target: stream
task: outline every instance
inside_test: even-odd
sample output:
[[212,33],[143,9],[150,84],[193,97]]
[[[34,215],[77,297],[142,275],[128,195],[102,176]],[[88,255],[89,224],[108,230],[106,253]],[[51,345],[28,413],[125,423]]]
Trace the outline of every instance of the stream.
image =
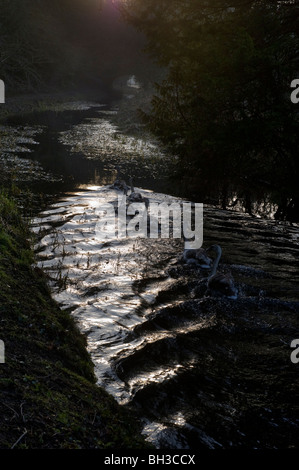
[[[7,139],[2,141],[1,156],[2,174],[13,174],[14,180],[24,188],[29,187],[39,202],[42,193],[43,207],[33,213],[32,228],[37,238],[35,249],[39,266],[47,273],[54,297],[63,308],[70,308],[81,330],[86,336],[98,383],[114,396],[119,403],[137,411],[147,440],[159,449],[269,449],[299,447],[299,426],[298,391],[299,365],[291,362],[291,341],[299,337],[298,319],[299,307],[298,271],[299,265],[299,226],[204,205],[204,247],[219,243],[223,252],[218,271],[232,273],[238,292],[238,298],[215,297],[206,293],[207,268],[183,264],[180,260],[184,247],[183,239],[118,238],[102,239],[96,235],[97,211],[102,204],[117,205],[119,192],[111,186],[116,177],[117,165],[126,182],[132,176],[138,191],[152,203],[182,203],[179,187],[174,188],[168,178],[174,161],[153,140],[122,132],[114,120],[119,108],[116,103],[78,102],[66,104],[63,110],[41,116],[28,115],[9,120],[6,127]],[[130,78],[127,86],[136,89],[136,82]]]

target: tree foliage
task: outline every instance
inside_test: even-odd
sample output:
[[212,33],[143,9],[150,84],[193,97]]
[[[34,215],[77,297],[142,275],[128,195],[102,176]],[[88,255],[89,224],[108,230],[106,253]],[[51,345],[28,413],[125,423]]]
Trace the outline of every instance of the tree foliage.
[[157,95],[153,98],[151,115],[144,117],[153,131],[180,156],[181,169],[189,176],[197,174],[199,184],[218,188],[238,187],[239,192],[263,189],[270,192],[277,203],[284,204],[299,197],[298,183],[299,171],[299,134],[298,109],[290,100],[290,82],[299,76],[299,11],[298,1],[244,0],[172,0],[127,0],[125,14],[130,21],[146,33],[148,40],[148,50],[160,64],[168,67],[168,75],[165,81],[157,86]]
[[42,82],[70,83],[82,70],[88,71],[91,66],[93,58],[90,48],[92,34],[97,31],[98,25],[95,20],[100,16],[101,0],[50,0],[1,0],[0,19],[0,75],[14,90],[35,87]]
[[75,84],[79,84],[85,87],[106,85],[119,75],[140,72],[147,63],[141,52],[143,37],[136,29],[121,20],[119,12],[112,0],[1,0],[0,19],[0,78],[5,80],[8,85],[8,90],[18,91],[22,89],[35,88],[39,85],[44,83],[57,86]]

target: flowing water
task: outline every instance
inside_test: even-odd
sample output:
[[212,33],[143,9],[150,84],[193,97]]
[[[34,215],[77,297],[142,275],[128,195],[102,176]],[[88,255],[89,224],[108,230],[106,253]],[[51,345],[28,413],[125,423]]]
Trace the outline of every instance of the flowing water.
[[116,175],[115,166],[119,165],[124,177],[133,176],[139,191],[152,202],[181,202],[178,188],[172,189],[167,177],[173,163],[154,142],[120,132],[113,119],[118,108],[94,103],[78,104],[57,114],[55,120],[42,125],[32,121],[10,123],[17,136],[16,146],[24,145],[31,152],[22,153],[19,148],[6,149],[1,158],[7,168],[14,165],[17,181],[25,183],[30,178],[30,187],[36,192],[51,194],[45,209],[35,217],[31,226],[37,235],[36,250],[39,264],[48,275],[54,298],[65,308],[71,307],[81,331],[85,333],[99,383],[122,404],[138,412],[146,438],[158,448],[187,449],[249,448],[247,449],[298,447],[299,416],[297,403],[299,366],[291,362],[291,341],[299,337],[298,319],[299,309],[298,271],[299,263],[299,227],[251,217],[242,213],[221,210],[210,206],[204,206],[204,247],[218,243],[224,252],[218,270],[233,274],[238,292],[237,300],[207,295],[206,289],[207,270],[193,265],[183,265],[180,259],[184,243],[179,239],[142,239],[133,237],[105,240],[98,237],[96,232],[97,210],[104,203],[117,204],[119,192],[109,187]]

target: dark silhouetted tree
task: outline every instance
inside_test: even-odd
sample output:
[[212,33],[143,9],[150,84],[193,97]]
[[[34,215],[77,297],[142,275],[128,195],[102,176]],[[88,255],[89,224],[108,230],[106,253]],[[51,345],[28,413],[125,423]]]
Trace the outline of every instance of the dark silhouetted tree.
[[273,200],[282,206],[292,206],[294,214],[297,209],[299,218],[299,187],[297,182],[299,177],[298,151],[299,129],[298,109],[290,100],[290,85],[292,80],[299,77],[299,14],[298,1],[281,2],[277,1],[233,0],[229,2],[216,0],[127,0],[124,13],[128,20],[147,35],[149,52],[160,64],[168,68],[168,75],[165,81],[157,86],[157,94],[153,97],[151,114],[143,117],[151,128],[180,158],[180,173],[184,172],[191,182],[196,174],[195,182],[198,188],[214,188],[227,194],[230,187],[249,198],[251,193],[271,193]]

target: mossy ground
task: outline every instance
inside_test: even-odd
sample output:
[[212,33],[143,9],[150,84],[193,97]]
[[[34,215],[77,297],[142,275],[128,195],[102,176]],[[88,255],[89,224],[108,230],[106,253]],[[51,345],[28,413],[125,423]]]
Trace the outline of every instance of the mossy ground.
[[62,311],[51,297],[44,275],[38,268],[32,267],[34,259],[30,241],[30,232],[22,220],[14,203],[2,193],[0,199],[0,338],[5,344],[5,364],[0,364],[0,388],[1,392],[0,407],[0,448],[53,449],[95,449],[112,448],[116,449],[149,447],[140,434],[138,422],[131,412],[117,404],[115,400],[102,389],[96,385],[92,362],[86,348],[86,339],[79,331],[69,311]]

